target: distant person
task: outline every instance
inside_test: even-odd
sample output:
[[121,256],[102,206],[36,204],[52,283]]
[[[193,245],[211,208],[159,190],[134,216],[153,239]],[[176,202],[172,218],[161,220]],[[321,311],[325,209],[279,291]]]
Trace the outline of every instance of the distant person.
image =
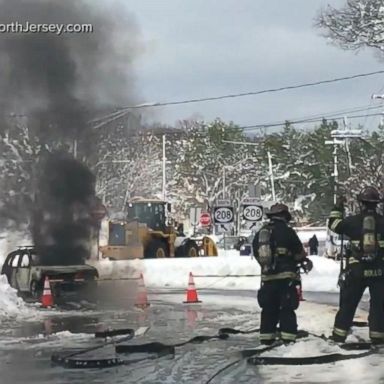
[[295,342],[297,333],[297,321],[295,311],[299,305],[299,297],[296,287],[300,282],[298,271],[299,264],[307,271],[311,271],[312,263],[307,257],[302,244],[297,234],[288,224],[292,218],[286,205],[277,203],[271,207],[270,211],[266,213],[270,221],[263,226],[254,238],[253,245],[254,255],[261,267],[261,287],[258,293],[258,301],[261,308],[260,340],[261,344],[272,344],[277,336],[277,325],[280,324],[280,338],[285,343]]
[[317,238],[315,233],[310,239],[308,243],[309,243],[310,253],[310,255],[318,255],[318,247],[319,243]]

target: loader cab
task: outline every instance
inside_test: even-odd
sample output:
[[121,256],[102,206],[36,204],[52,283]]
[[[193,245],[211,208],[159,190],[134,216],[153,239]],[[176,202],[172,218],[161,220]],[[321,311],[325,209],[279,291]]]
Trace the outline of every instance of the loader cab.
[[129,202],[127,206],[127,217],[128,221],[133,220],[137,220],[141,223],[145,223],[150,229],[157,231],[165,231],[167,226],[166,225],[166,212],[170,206],[166,202],[153,200],[139,200]]

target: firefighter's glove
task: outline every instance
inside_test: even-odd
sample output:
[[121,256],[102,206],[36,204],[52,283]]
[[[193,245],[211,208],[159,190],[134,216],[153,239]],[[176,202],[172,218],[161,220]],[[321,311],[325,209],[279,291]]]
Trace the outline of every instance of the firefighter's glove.
[[305,273],[309,273],[313,268],[313,264],[311,260],[307,258],[305,258],[301,263],[301,267]]
[[347,273],[343,272],[341,273],[340,274],[338,280],[338,286],[341,290],[342,289],[346,286],[346,274]]
[[348,284],[350,274],[350,270],[346,270],[346,271],[341,272],[339,276],[338,283],[339,288],[341,289],[345,288]]
[[344,204],[345,204],[347,200],[345,196],[341,195],[339,195],[336,200],[336,208],[343,210],[344,208]]

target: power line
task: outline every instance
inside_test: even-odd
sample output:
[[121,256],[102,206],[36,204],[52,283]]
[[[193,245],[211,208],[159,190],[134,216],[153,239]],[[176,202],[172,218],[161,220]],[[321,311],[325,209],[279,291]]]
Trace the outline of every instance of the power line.
[[256,91],[252,91],[240,93],[216,96],[179,100],[160,102],[150,103],[146,103],[139,105],[128,106],[120,108],[119,110],[134,109],[138,109],[164,106],[186,104],[203,102],[221,100],[225,99],[252,96],[263,94],[270,93],[315,86],[319,85],[332,83],[360,78],[382,74],[384,73],[384,70],[364,73],[341,77],[300,84],[267,89]]
[[[252,130],[262,128],[266,128],[264,129],[282,126],[284,126],[287,122],[291,124],[300,124],[310,122],[322,122],[324,118],[320,118],[318,119],[306,119],[291,121],[287,120],[287,121],[283,123],[268,124],[264,124],[252,125],[238,127],[241,129],[244,130]],[[363,117],[374,116],[383,116],[383,113],[372,113],[374,114],[369,114],[348,116],[348,119],[365,118]],[[342,115],[344,116],[339,116],[331,117],[330,120],[341,120],[346,116]]]
[[384,107],[381,105],[377,105],[373,106],[369,105],[368,106],[352,107],[340,110],[330,112],[318,113],[297,118],[289,118],[285,119],[262,124],[262,127],[272,125],[272,124],[283,125],[288,121],[289,122],[295,121],[308,120],[319,118],[330,118],[333,116],[338,116],[342,114],[348,115],[350,113],[366,111],[374,109],[380,109]]

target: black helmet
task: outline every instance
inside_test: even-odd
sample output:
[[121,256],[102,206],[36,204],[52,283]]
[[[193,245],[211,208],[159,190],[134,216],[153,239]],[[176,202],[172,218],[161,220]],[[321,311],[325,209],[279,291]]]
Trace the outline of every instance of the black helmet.
[[361,202],[366,203],[378,203],[381,201],[381,197],[377,189],[371,186],[368,186],[363,189],[358,196],[358,200]]
[[266,214],[269,217],[277,216],[280,217],[285,217],[287,221],[290,221],[292,218],[287,205],[280,203],[275,203]]

